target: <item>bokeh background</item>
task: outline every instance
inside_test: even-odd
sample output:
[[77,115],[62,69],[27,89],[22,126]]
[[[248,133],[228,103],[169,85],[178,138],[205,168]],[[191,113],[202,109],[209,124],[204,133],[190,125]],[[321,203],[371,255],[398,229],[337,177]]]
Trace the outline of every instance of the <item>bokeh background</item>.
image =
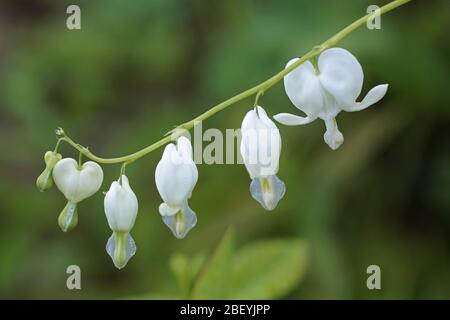
[[[117,271],[103,248],[110,233],[103,211],[103,197],[101,192],[79,204],[79,226],[68,234],[61,233],[56,220],[66,201],[56,187],[44,193],[37,192],[34,181],[43,168],[43,154],[55,146],[54,129],[61,125],[70,136],[105,158],[130,153],[159,139],[167,131],[225,99],[260,82],[282,69],[287,61],[308,51],[363,14],[373,1],[210,1],[206,0],[62,1],[0,1],[0,298],[16,298],[168,298],[189,297],[197,282],[203,281],[204,298],[233,298],[344,299],[408,299],[450,298],[450,133],[449,55],[450,5],[448,1],[414,1],[382,17],[382,30],[359,29],[339,44],[357,56],[365,71],[364,93],[376,84],[390,83],[388,94],[381,102],[363,112],[339,114],[338,123],[347,141],[333,153],[323,141],[324,125],[320,120],[303,127],[280,127],[283,143],[279,177],[286,182],[287,193],[275,211],[267,214],[248,194],[249,178],[243,165],[199,165],[200,178],[190,202],[200,221],[184,241],[176,240],[160,219],[157,209],[161,201],[154,183],[154,170],[162,149],[128,167],[127,173],[141,204],[133,234],[139,250],[124,270]],[[204,122],[203,128],[237,128],[254,101],[250,98]],[[280,82],[259,100],[271,116],[280,112],[295,112]],[[70,3],[81,6],[82,30],[69,31],[66,27],[66,8]],[[73,263],[82,269],[82,290],[68,291],[66,268]],[[382,269],[382,290],[368,290],[366,268],[374,263]],[[239,277],[215,271],[215,277],[207,276],[208,268],[225,266],[230,259],[241,266]],[[234,253],[224,253],[224,249],[214,249],[231,225]],[[118,176],[120,165],[104,166],[105,178],[102,191]],[[224,287],[230,276],[241,280],[226,294]],[[66,144],[60,149],[64,156],[77,157],[77,153]],[[291,249],[273,249],[281,241]],[[252,259],[272,250],[273,256]],[[260,253],[245,253],[253,245]],[[273,289],[279,281],[283,288]],[[212,251],[221,251],[211,259]],[[381,6],[388,1],[374,1]]]

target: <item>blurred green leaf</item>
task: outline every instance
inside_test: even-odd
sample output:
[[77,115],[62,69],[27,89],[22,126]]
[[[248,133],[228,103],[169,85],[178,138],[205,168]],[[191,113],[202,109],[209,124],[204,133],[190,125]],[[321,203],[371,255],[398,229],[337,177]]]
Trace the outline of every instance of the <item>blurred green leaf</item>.
[[192,299],[224,299],[228,297],[230,286],[231,257],[233,244],[234,234],[233,229],[229,228],[213,254],[201,272],[193,290]]
[[192,285],[192,283],[195,278],[203,265],[206,258],[204,254],[200,253],[196,255],[190,259],[185,255],[180,253],[175,253],[170,257],[169,261],[169,265],[175,277],[180,290],[180,294],[185,298],[188,298]]
[[283,297],[295,288],[304,274],[308,258],[308,253],[306,244],[302,240],[296,239],[285,239],[281,240],[266,240],[253,243],[240,250],[234,256],[232,262],[232,275],[231,280],[232,292],[229,298],[236,299],[273,299]]

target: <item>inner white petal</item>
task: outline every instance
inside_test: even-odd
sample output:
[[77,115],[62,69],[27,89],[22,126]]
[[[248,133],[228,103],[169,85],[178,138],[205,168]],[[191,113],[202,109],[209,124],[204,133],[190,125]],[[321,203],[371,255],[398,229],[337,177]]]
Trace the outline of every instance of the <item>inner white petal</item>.
[[106,251],[113,261],[114,265],[119,269],[123,268],[128,262],[135,254],[137,250],[137,248],[134,240],[129,233],[128,233],[126,237],[125,250],[125,259],[123,264],[118,264],[115,258],[115,256],[116,242],[114,238],[114,233],[108,240],[106,246]]
[[257,178],[253,179],[250,185],[250,192],[253,198],[260,203],[263,208],[269,211],[273,210],[277,205],[280,200],[281,200],[285,193],[285,184],[275,175],[265,177]]
[[174,215],[166,216],[168,215],[162,216],[163,222],[167,225],[177,239],[183,239],[191,229],[195,226],[197,222],[197,218],[195,212],[191,209],[189,207],[186,202],[186,205],[178,212]]
[[339,130],[335,118],[330,118],[325,120],[324,119],[326,127],[326,131],[324,135],[324,140],[331,149],[334,150],[338,149],[342,144],[344,142],[344,138],[342,134]]

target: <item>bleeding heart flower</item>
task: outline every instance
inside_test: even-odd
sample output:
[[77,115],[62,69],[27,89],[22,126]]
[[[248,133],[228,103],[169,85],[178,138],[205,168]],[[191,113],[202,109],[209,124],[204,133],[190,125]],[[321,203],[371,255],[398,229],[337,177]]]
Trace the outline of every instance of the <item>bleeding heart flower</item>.
[[61,213],[58,219],[58,222],[62,230],[65,232],[76,226],[78,220],[77,211],[77,203],[89,197],[98,191],[103,181],[103,172],[101,168],[97,163],[90,161],[86,162],[80,166],[77,161],[71,158],[65,158],[59,161],[58,161],[53,170],[53,178],[55,183],[58,188],[64,195],[68,201],[66,206]]
[[196,184],[198,177],[198,172],[193,159],[192,147],[190,141],[186,137],[182,136],[177,139],[177,145],[171,143],[166,146],[163,155],[156,168],[155,175],[155,181],[159,192],[164,202],[159,206],[159,211],[165,224],[170,228],[176,238],[182,239],[196,225],[197,219],[195,212],[190,209],[188,205],[188,201]]
[[112,259],[115,266],[119,269],[123,268],[129,260],[136,252],[135,240],[131,237],[130,232],[134,225],[138,210],[138,201],[136,196],[130,187],[128,179],[124,174],[118,181],[114,181],[105,196],[104,203],[104,208],[108,223],[114,234],[107,240],[106,250]]
[[[344,138],[338,127],[335,119],[339,112],[343,110],[349,112],[360,111],[379,101],[385,94],[388,88],[387,84],[378,85],[370,90],[361,102],[355,102],[361,92],[364,77],[362,68],[357,59],[347,50],[340,48],[332,48],[322,52],[317,61],[317,69],[309,60],[302,64],[284,77],[285,91],[293,104],[308,116],[303,117],[287,113],[278,114],[274,116],[275,120],[286,125],[301,125],[309,123],[320,117],[325,123],[326,129],[324,140],[334,151],[343,143]],[[289,61],[286,68],[299,59],[296,58]]]
[[241,140],[240,151],[245,165],[252,181],[250,185],[250,192],[253,198],[259,202],[265,210],[273,210],[285,193],[285,185],[276,175],[278,171],[280,154],[282,145],[279,131],[275,124],[267,115],[265,111],[262,107],[258,106],[253,110],[249,111],[244,118],[242,123],[241,130],[242,139]]

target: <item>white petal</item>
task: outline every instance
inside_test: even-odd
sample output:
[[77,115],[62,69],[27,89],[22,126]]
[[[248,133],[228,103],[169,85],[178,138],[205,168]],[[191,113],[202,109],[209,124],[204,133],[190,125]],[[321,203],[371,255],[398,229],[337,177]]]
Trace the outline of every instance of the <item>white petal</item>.
[[129,233],[126,236],[126,240],[124,251],[125,249],[125,255],[124,260],[120,262],[116,261],[115,254],[116,247],[116,243],[114,237],[114,233],[108,240],[106,246],[106,251],[113,261],[114,265],[119,269],[122,269],[135,254],[137,250],[137,248],[134,240]]
[[58,188],[65,196],[71,202],[77,203],[89,197],[98,191],[103,181],[103,172],[101,168],[97,163],[90,161],[84,163],[79,170],[77,161],[71,158],[66,158],[59,161],[58,162],[53,170],[53,175],[54,181]]
[[181,209],[182,210],[175,215],[166,215],[161,217],[163,221],[169,228],[177,239],[183,239],[191,229],[195,226],[197,222],[197,218],[195,212],[191,210],[186,203]]
[[[323,109],[324,105],[323,90],[319,78],[316,74],[313,66],[311,62],[307,61],[296,68],[284,77],[284,84],[286,93],[291,101],[296,107],[304,112],[309,116],[315,116]],[[288,62],[287,67],[298,60],[298,57]]]
[[251,109],[253,110],[248,111],[244,117],[244,118],[241,125],[241,130],[244,131],[250,129],[255,128],[256,124],[255,123],[257,119],[257,115],[255,111],[255,110]]
[[182,136],[178,138],[177,143],[177,149],[179,153],[183,158],[192,159],[193,155],[192,147],[191,143],[189,139],[183,136]]
[[250,192],[253,198],[259,202],[263,208],[270,211],[274,209],[285,194],[285,185],[276,175],[272,175],[264,178],[257,178],[253,179],[250,185]]
[[133,228],[138,210],[138,201],[136,196],[129,185],[128,178],[124,175],[122,175],[122,186],[118,181],[114,181],[105,196],[104,205],[105,212],[110,228],[114,231],[124,231],[128,232]]
[[161,216],[170,216],[174,215],[178,212],[180,211],[180,207],[171,207],[165,203],[161,203],[159,207],[159,212]]
[[302,125],[307,124],[315,120],[317,118],[313,116],[302,117],[297,115],[296,115],[288,113],[279,113],[281,114],[274,115],[274,119],[280,123],[285,125],[292,126]]
[[352,54],[346,50],[341,48],[334,48],[323,51],[318,60],[318,65],[320,72],[320,76],[319,76],[321,83],[328,93],[332,95],[337,102],[339,107],[352,105],[361,92],[363,81],[363,71],[361,66],[357,59]]
[[383,98],[386,93],[388,88],[388,84],[383,84],[375,87],[370,90],[361,102],[356,102],[352,105],[349,107],[343,107],[342,109],[348,112],[360,111],[374,104]]
[[254,109],[248,112],[243,121],[241,131],[242,136],[240,148],[241,154],[248,172],[251,178],[265,176],[275,174],[278,170],[279,160],[281,149],[281,137],[278,129],[275,124],[267,115],[265,111],[262,107],[256,106],[257,113]]
[[195,185],[198,179],[198,172],[195,164],[192,159],[182,158],[180,154],[173,144],[166,145],[166,147],[162,158],[158,164],[155,173],[155,181],[159,192],[162,198],[169,206],[176,207],[181,207],[190,196]]

